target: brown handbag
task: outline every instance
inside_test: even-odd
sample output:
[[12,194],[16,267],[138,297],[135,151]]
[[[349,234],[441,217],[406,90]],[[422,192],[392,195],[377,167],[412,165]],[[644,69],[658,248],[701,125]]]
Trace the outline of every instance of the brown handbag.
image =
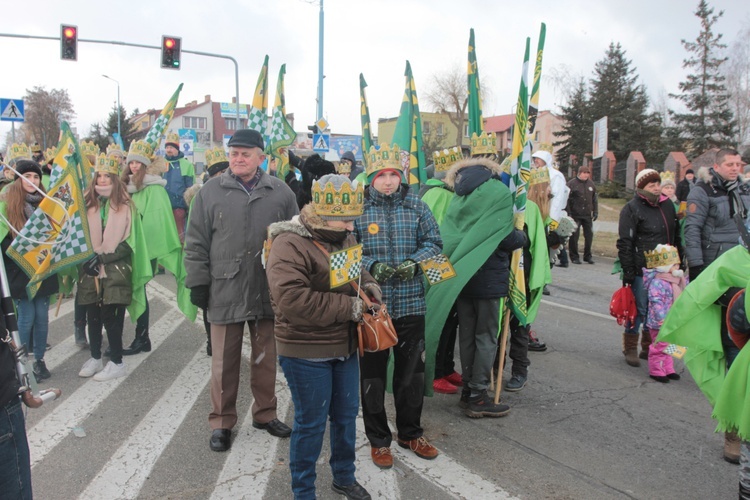
[[[365,309],[357,326],[358,334],[359,355],[363,356],[365,352],[376,352],[385,350],[397,344],[398,340],[397,334],[391,318],[388,312],[385,304],[374,304],[367,295],[356,282],[351,282],[353,287],[365,304]],[[330,259],[330,253],[318,242],[313,240],[313,243],[323,252],[327,259]]]

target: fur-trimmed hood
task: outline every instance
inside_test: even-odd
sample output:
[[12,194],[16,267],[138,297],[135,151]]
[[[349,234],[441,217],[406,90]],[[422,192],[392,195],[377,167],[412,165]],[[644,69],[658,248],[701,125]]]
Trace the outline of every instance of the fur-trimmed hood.
[[344,229],[335,228],[327,225],[325,221],[314,211],[312,204],[308,204],[303,207],[299,215],[294,217],[289,221],[282,221],[270,225],[268,230],[269,236],[273,242],[276,236],[286,232],[290,232],[306,238],[329,242],[336,241],[341,241],[346,238],[348,232]]
[[268,232],[269,236],[272,241],[279,235],[283,233],[293,233],[306,238],[312,238],[311,234],[299,220],[299,215],[295,215],[290,221],[282,221],[271,224],[268,228]]
[[490,170],[495,175],[499,177],[502,173],[502,167],[498,163],[487,158],[478,157],[474,158],[468,158],[458,161],[450,168],[443,181],[451,190],[455,190],[455,182],[457,174],[460,170],[469,166],[478,165],[484,166]]
[[192,201],[202,187],[204,183],[197,183],[186,189],[183,195],[183,199],[184,199],[188,207],[190,207]]
[[710,167],[704,167],[699,168],[696,176],[698,180],[701,180],[707,184],[711,184],[713,181],[713,177],[710,170]]

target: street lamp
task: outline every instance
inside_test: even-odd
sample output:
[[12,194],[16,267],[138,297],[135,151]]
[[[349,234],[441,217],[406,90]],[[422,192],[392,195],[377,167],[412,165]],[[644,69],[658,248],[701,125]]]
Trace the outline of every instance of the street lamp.
[[117,84],[117,131],[121,141],[122,140],[121,129],[120,103],[120,85],[118,81],[106,75],[102,75],[103,77],[112,81]]

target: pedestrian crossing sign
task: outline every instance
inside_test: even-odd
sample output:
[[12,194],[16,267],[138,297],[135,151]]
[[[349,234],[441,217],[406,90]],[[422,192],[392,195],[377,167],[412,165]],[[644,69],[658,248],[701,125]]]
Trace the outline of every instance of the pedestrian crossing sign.
[[313,134],[313,151],[318,152],[328,152],[330,148],[330,134]]
[[24,122],[24,103],[23,99],[10,99],[0,98],[0,120],[5,121]]

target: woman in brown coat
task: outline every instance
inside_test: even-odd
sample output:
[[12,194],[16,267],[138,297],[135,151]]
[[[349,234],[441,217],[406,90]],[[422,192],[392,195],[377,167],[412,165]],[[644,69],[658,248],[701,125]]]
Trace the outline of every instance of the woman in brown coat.
[[[268,228],[272,243],[267,265],[267,274],[275,317],[275,334],[279,361],[289,384],[295,409],[295,418],[290,447],[290,465],[294,498],[315,498],[315,465],[320,453],[326,426],[326,416],[330,421],[332,490],[351,498],[370,498],[369,494],[355,479],[355,455],[356,421],[359,404],[359,384],[356,325],[362,315],[364,304],[349,283],[332,288],[329,254],[355,246],[357,242],[351,233],[354,219],[361,215],[363,208],[363,187],[341,175],[326,175],[312,185],[312,201],[302,209],[299,216],[289,221],[274,223]],[[377,284],[356,262],[354,275],[361,273],[361,287],[375,303],[383,297]]]

